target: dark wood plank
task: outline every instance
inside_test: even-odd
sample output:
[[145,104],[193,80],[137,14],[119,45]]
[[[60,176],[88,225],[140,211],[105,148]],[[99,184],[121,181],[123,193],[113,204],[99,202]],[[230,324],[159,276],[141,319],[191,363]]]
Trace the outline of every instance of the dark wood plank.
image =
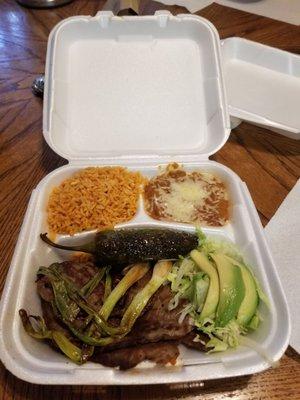
[[[92,15],[102,8],[104,1],[96,0],[77,0],[67,6],[49,10],[33,10],[22,8],[13,0],[1,0],[0,5],[0,184],[0,236],[1,240],[0,257],[0,290],[2,290],[22,221],[31,192],[41,179],[49,172],[66,163],[47,146],[42,135],[42,101],[32,96],[30,88],[33,78],[44,71],[47,38],[52,27],[62,19],[72,15],[87,14]],[[240,399],[300,399],[300,357],[289,347],[279,367],[254,376],[207,382],[203,386],[199,383],[180,385],[165,385],[142,387],[67,387],[30,385],[14,377],[2,366],[0,370],[0,400],[41,399],[161,399],[187,398],[213,400],[231,398]],[[227,144],[211,158],[232,168],[246,182],[252,195],[263,224],[266,224],[295,183],[300,174],[300,143],[266,130],[244,123],[233,131]],[[239,36],[300,54],[300,28],[295,26],[213,4],[198,13],[214,23],[222,37]],[[175,13],[187,12],[183,7],[167,7],[151,1],[143,1],[143,13],[153,13],[156,9],[166,8]]]

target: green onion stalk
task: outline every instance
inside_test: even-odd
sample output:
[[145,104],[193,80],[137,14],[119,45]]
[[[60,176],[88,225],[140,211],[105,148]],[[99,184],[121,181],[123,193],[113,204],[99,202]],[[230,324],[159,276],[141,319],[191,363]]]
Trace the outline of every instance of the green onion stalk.
[[[87,361],[91,357],[93,353],[94,348],[90,346],[83,346],[81,349],[75,345],[67,338],[65,334],[60,331],[55,330],[51,331],[47,329],[44,319],[38,316],[27,315],[26,311],[22,308],[19,313],[23,326],[26,332],[32,337],[36,339],[52,339],[53,341],[63,353],[75,363],[80,365]],[[32,318],[35,322],[35,328],[30,320]]]

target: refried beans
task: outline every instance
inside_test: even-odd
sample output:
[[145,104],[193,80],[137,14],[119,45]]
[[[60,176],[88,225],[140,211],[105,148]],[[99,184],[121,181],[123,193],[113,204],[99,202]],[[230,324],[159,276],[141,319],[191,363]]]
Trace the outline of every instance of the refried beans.
[[149,216],[158,220],[198,224],[204,226],[223,226],[229,221],[229,198],[226,186],[217,176],[205,171],[197,171],[187,172],[182,167],[175,163],[169,165],[161,174],[151,179],[144,187],[144,197],[145,209]]

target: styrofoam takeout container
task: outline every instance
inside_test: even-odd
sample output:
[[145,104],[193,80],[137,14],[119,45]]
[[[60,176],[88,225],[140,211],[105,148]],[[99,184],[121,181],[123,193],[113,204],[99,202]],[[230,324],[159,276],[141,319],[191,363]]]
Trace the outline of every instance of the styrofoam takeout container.
[[[148,384],[180,382],[239,376],[262,371],[281,358],[288,344],[290,332],[290,323],[286,301],[263,232],[255,207],[245,185],[238,176],[225,166],[209,160],[208,156],[218,150],[227,140],[230,130],[226,99],[220,61],[221,56],[219,40],[215,28],[205,19],[192,15],[173,16],[166,12],[158,12],[154,16],[136,17],[117,17],[108,12],[100,12],[94,17],[73,17],[63,21],[55,27],[49,37],[46,67],[46,89],[44,101],[44,136],[48,143],[56,152],[69,160],[69,164],[54,171],[46,176],[33,192],[23,224],[2,298],[0,320],[0,353],[3,363],[13,374],[27,381],[43,384]],[[46,205],[51,189],[79,169],[93,165],[123,165],[132,170],[138,170],[150,177],[158,174],[158,165],[165,165],[172,161],[181,162],[187,170],[202,169],[217,174],[227,183],[232,202],[232,217],[230,223],[221,228],[205,228],[204,233],[232,240],[241,248],[270,300],[270,311],[261,303],[260,310],[263,320],[258,330],[248,335],[268,357],[263,357],[255,351],[244,347],[218,354],[207,354],[182,348],[180,361],[176,367],[159,367],[149,363],[143,363],[131,371],[123,372],[89,362],[80,367],[70,362],[62,355],[54,351],[46,344],[33,339],[26,334],[18,316],[18,309],[24,308],[34,314],[42,313],[35,285],[37,267],[68,258],[71,254],[45,246],[38,233],[46,231]],[[145,226],[159,225],[194,230],[191,225],[159,222],[146,217],[141,198],[139,210],[134,220],[121,226]],[[71,238],[80,240],[85,233]],[[68,241],[67,237],[60,237],[60,241]]]
[[241,38],[235,37],[223,40],[221,46],[226,88],[228,96],[229,112],[232,117],[250,122],[294,139],[300,139],[300,115],[299,111],[300,91],[300,56]]

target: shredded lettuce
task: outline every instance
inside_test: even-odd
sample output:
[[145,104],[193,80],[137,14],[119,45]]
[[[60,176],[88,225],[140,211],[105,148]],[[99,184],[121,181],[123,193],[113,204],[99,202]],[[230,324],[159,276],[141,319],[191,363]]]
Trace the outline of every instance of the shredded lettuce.
[[221,327],[216,327],[214,331],[214,334],[225,343],[227,343],[229,347],[236,347],[239,345],[240,337],[241,334],[246,332],[243,327],[239,324],[237,322],[234,318],[225,327],[219,328]]
[[208,256],[212,253],[219,253],[224,254],[236,260],[236,261],[243,262],[243,258],[237,246],[233,243],[227,240],[219,238],[212,238],[214,239],[209,238],[203,233],[201,229],[197,228],[196,233],[198,237],[198,247],[199,251],[203,252]]
[[197,313],[201,312],[202,308],[203,308],[207,293],[209,286],[209,279],[207,275],[202,272],[195,274],[192,279],[192,284],[191,299],[190,299]]
[[[248,330],[253,330],[257,329],[261,319],[257,310],[246,328],[237,322],[236,318],[233,318],[226,326],[222,327],[216,326],[214,316],[204,319],[199,317],[204,306],[210,282],[209,276],[199,270],[192,259],[189,257],[181,257],[173,266],[168,278],[171,283],[171,289],[174,295],[168,306],[170,311],[178,306],[181,299],[189,300],[187,304],[180,312],[179,322],[183,321],[188,314],[191,318],[194,325],[199,331],[207,335],[209,339],[206,343],[206,348],[211,352],[217,352],[236,347],[242,342],[244,343],[242,339]],[[216,253],[226,255],[240,263],[245,264],[242,255],[236,246],[231,242],[220,239],[209,239],[200,229],[196,229],[199,244],[198,250],[203,253],[210,259],[212,254]],[[263,292],[255,277],[258,297],[268,305],[269,303],[267,297]]]
[[224,351],[228,349],[228,344],[223,341],[215,337],[213,337],[206,343],[206,347],[208,348],[212,348],[207,352],[209,353],[216,352],[220,352]]
[[191,313],[193,308],[193,305],[190,303],[188,303],[187,306],[186,306],[181,310],[180,315],[178,320],[179,324],[181,324],[187,315]]
[[171,288],[172,292],[176,293],[173,299],[170,301],[168,306],[169,310],[175,309],[178,305],[180,299],[189,299],[191,295],[192,286],[192,282],[195,271],[196,271],[194,262],[189,258],[182,258],[174,263],[171,271],[168,276],[168,279],[171,283]]
[[202,232],[201,228],[197,227],[196,229],[196,233],[198,237],[198,247],[200,247],[205,243],[207,239],[206,235]]
[[[235,319],[231,320],[225,327],[219,327],[215,326],[215,321],[207,319],[206,321],[195,320],[195,325],[199,330],[207,335],[210,339],[206,346],[208,348],[210,348],[210,352],[214,352],[221,351],[225,350],[230,347],[237,347],[240,342],[240,335],[246,333],[246,329],[239,325]],[[220,344],[221,341],[222,347]]]

